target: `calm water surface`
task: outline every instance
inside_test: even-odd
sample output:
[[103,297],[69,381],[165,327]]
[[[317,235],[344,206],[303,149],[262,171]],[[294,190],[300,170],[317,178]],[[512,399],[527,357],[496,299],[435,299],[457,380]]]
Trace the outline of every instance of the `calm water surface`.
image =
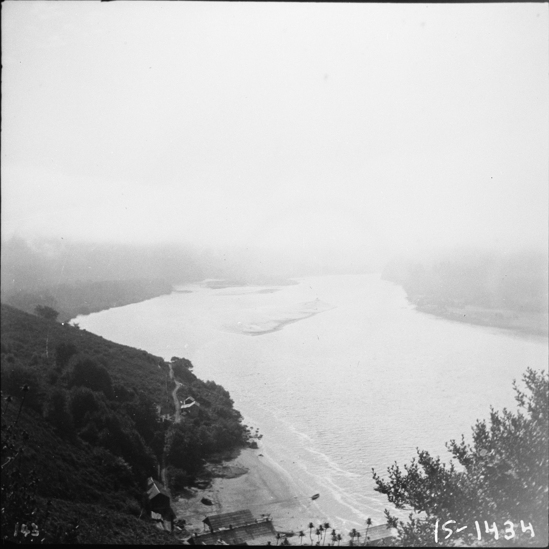
[[[520,378],[527,366],[546,370],[548,361],[547,340],[520,336],[501,330],[452,322],[414,311],[399,286],[380,280],[379,275],[352,275],[303,278],[294,286],[212,289],[199,285],[180,286],[191,293],[175,292],[167,296],[78,318],[81,327],[117,342],[147,350],[162,357],[182,356],[192,360],[198,377],[215,380],[229,390],[246,423],[263,433],[262,451],[277,461],[292,479],[299,498],[319,492],[322,496],[310,505],[311,520],[328,520],[337,528],[363,527],[366,516],[382,523],[386,499],[373,490],[371,468],[382,474],[395,460],[402,464],[414,458],[416,446],[447,458],[444,442],[467,435],[477,419],[489,417],[489,406],[514,408],[512,381]],[[260,335],[251,334],[278,326],[278,330]],[[316,308],[322,312],[298,321]],[[277,513],[275,504],[260,511]]]

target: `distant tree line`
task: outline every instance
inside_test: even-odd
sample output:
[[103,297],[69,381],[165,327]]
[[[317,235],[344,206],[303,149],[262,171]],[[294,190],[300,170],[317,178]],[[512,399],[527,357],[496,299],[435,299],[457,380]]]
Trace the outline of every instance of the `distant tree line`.
[[421,300],[431,304],[464,306],[469,305],[491,308],[498,308],[522,311],[547,312],[548,302],[548,274],[547,255],[531,252],[509,254],[483,253],[476,253],[449,255],[428,260],[396,259],[387,264],[382,275],[383,279],[401,284],[412,301],[417,302]]

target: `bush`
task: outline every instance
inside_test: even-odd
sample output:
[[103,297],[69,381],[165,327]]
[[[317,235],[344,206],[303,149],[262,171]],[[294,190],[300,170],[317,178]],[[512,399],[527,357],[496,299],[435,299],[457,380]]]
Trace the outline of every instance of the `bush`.
[[175,466],[194,474],[201,469],[205,457],[205,453],[202,448],[198,436],[195,429],[185,428],[184,424],[176,424],[171,426],[167,433],[165,454],[166,458],[166,464]]
[[50,307],[41,305],[39,305],[35,307],[35,313],[39,316],[45,319],[54,321],[58,318],[59,312]]
[[191,479],[187,473],[183,470],[179,468],[172,466],[168,466],[166,469],[166,475],[169,491],[174,495],[180,494],[190,483]]
[[78,353],[77,348],[73,344],[69,343],[62,342],[56,346],[56,364],[59,369],[64,369],[70,361],[71,357]]
[[67,397],[66,391],[59,388],[55,388],[50,395],[46,411],[46,419],[56,427],[59,433],[70,437],[74,430],[74,424],[71,415],[68,410]]
[[83,421],[87,413],[91,414],[99,409],[99,405],[93,391],[85,387],[80,387],[72,392],[70,404],[70,408],[74,424],[77,428],[83,426],[85,422]]
[[2,368],[2,389],[8,394],[18,398],[22,397],[21,389],[24,385],[28,387],[25,396],[25,407],[32,409],[41,415],[46,393],[42,384],[36,373],[29,368],[15,364],[9,364]]
[[89,358],[85,358],[75,363],[70,377],[69,386],[84,386],[96,391],[102,391],[108,399],[114,399],[114,394],[111,377],[105,367],[99,365],[94,361]]
[[182,358],[172,357],[171,364],[174,375],[176,379],[182,382],[187,383],[191,383],[197,379],[195,375],[192,372],[193,366],[191,362],[187,359]]

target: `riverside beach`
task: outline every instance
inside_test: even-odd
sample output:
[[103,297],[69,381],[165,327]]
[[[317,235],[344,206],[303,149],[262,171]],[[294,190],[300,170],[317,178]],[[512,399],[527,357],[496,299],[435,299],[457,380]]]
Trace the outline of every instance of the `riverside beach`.
[[[247,509],[258,519],[270,516],[276,531],[293,531],[297,534],[301,530],[306,531],[307,524],[312,520],[313,515],[319,515],[318,505],[309,497],[296,493],[289,478],[265,453],[263,449],[242,449],[237,457],[225,462],[218,469],[214,468],[214,477],[210,485],[204,489],[193,489],[174,499],[173,506],[177,517],[186,520],[186,530],[191,534],[201,534],[204,530],[203,520],[208,516]],[[213,504],[208,506],[201,501],[205,497]]]

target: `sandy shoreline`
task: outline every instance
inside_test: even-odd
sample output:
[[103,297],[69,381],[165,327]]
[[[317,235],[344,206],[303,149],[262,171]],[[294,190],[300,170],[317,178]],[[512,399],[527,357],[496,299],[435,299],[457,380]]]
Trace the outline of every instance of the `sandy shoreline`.
[[[270,514],[275,529],[280,532],[306,530],[311,502],[310,498],[295,493],[290,480],[265,454],[264,449],[243,449],[237,458],[223,463],[223,467],[233,478],[214,478],[210,486],[204,490],[192,489],[174,501],[173,506],[178,518],[185,519],[187,532],[198,533],[203,532],[203,521],[206,516],[246,509],[250,510],[255,518],[261,519],[263,515]],[[206,505],[201,502],[202,498],[208,498],[214,505]],[[230,474],[231,470],[235,475]]]

